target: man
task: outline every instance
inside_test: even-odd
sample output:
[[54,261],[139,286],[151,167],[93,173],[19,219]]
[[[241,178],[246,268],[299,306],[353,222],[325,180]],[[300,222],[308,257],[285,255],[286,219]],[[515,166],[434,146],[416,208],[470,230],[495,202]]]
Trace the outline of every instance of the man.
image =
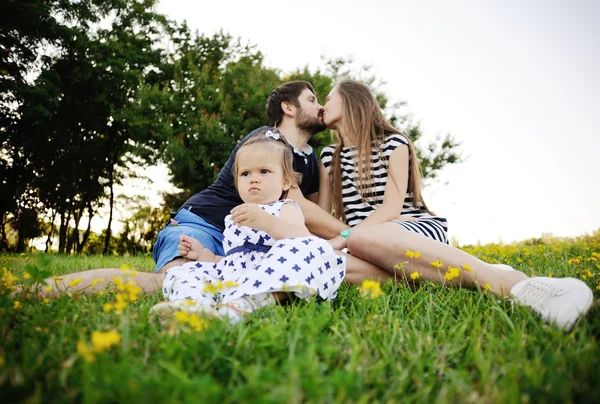
[[156,264],[155,272],[162,272],[171,267],[180,265],[185,262],[178,251],[179,239],[182,234],[190,236],[201,242],[203,246],[216,255],[224,255],[222,247],[222,233],[224,229],[224,219],[234,207],[243,203],[235,189],[232,169],[237,151],[247,140],[267,129],[277,129],[284,134],[294,153],[294,170],[302,174],[301,184],[288,196],[297,201],[304,210],[323,211],[316,205],[319,188],[319,166],[316,154],[307,142],[315,134],[325,129],[322,116],[323,108],[318,102],[311,83],[302,81],[292,81],[284,84],[273,90],[267,100],[266,113],[272,127],[260,127],[242,139],[234,149],[218,176],[215,182],[206,189],[194,195],[183,204],[174,220],[177,224],[171,224],[161,231],[153,248],[153,254]]

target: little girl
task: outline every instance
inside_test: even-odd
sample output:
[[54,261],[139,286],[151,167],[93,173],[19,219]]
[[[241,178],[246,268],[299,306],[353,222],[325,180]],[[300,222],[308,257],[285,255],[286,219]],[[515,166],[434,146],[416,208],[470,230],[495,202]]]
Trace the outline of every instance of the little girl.
[[[155,305],[151,311],[158,315],[164,325],[173,320],[173,311],[183,311],[221,318],[228,318],[233,324],[258,308],[275,304],[275,292],[292,292],[297,296],[308,300],[316,295],[325,300],[334,299],[345,274],[345,258],[336,254],[328,242],[317,237],[311,236],[304,224],[304,218],[298,205],[291,200],[285,199],[290,188],[295,187],[299,179],[292,166],[293,156],[288,142],[277,133],[268,131],[249,140],[238,150],[233,168],[236,188],[244,204],[234,208],[226,218],[223,245],[226,257],[217,257],[192,238],[182,236],[179,248],[184,257],[210,262],[196,261],[168,269],[163,284],[163,293],[167,301]],[[284,293],[277,293],[277,299],[281,300],[288,296]]]

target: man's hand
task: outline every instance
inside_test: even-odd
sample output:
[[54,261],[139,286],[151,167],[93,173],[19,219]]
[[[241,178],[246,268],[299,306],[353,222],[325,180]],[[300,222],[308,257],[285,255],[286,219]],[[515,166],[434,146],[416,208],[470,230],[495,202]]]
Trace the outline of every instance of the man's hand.
[[269,224],[272,217],[270,214],[254,203],[245,203],[238,206],[231,210],[232,220],[235,224],[242,226],[247,226],[257,230],[268,231]]

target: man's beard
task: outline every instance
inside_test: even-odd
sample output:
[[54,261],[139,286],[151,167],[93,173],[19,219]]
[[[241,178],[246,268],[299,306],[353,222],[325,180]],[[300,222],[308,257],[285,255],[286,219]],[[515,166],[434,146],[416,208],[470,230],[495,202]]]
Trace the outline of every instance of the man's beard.
[[302,131],[312,136],[315,134],[325,130],[326,126],[322,120],[318,118],[312,117],[307,114],[300,108],[298,111],[296,118],[296,126]]

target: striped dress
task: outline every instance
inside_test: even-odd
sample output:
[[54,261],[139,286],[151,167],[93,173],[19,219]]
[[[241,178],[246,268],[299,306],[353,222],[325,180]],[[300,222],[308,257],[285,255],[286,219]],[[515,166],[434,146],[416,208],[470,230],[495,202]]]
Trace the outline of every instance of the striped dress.
[[[391,153],[399,146],[408,145],[408,139],[404,136],[397,133],[386,136],[380,148],[373,147],[371,154],[373,181],[366,185],[375,191],[375,198],[363,200],[359,191],[359,185],[356,173],[356,157],[357,151],[356,147],[341,148],[342,197],[346,222],[349,226],[355,226],[370,215],[383,202],[388,173],[388,163]],[[421,205],[415,206],[412,193],[407,192],[400,215],[418,218],[419,222],[395,222],[407,230],[412,231],[444,243],[448,243],[447,232],[447,222],[445,218],[429,214]],[[331,173],[331,167],[335,146],[331,145],[324,148],[321,154],[321,159],[327,171]]]

